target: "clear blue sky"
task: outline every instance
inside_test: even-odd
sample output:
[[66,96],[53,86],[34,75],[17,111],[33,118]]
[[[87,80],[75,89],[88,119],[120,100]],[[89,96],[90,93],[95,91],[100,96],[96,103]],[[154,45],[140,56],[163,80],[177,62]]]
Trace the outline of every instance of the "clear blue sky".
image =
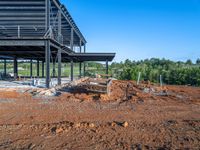
[[199,57],[200,59],[200,0],[60,0],[65,4],[87,41],[87,52],[116,52],[117,54],[115,61],[119,62],[125,60],[125,59],[138,60],[154,57],[175,60],[180,60],[184,61],[191,58],[194,62]]

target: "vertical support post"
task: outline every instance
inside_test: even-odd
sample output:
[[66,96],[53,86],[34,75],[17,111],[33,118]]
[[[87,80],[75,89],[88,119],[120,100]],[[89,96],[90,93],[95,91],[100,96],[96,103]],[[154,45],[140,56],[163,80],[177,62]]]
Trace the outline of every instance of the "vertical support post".
[[53,77],[55,77],[55,72],[56,74],[55,67],[55,61],[53,61]]
[[[46,70],[46,88],[49,88],[50,86],[50,51],[51,53],[50,48],[50,40],[47,40],[45,43],[45,54]],[[45,19],[46,17],[45,22],[45,28],[47,32],[50,26],[50,0],[46,0],[45,3]]]
[[106,60],[106,75],[108,75],[108,60]]
[[18,69],[17,58],[15,56],[14,61],[14,79],[16,80],[18,76]]
[[[73,27],[71,27],[71,34],[70,47],[73,52],[74,48],[73,50],[74,45],[74,34]],[[71,60],[71,81],[73,81],[73,60]]]
[[50,42],[51,41],[47,40],[45,46],[45,54],[46,68],[46,88],[49,88],[50,86]]
[[42,78],[44,78],[44,61],[42,61]]
[[160,86],[162,87],[163,86],[162,75],[160,75]]
[[39,67],[40,63],[39,65],[39,60],[37,60],[37,75],[38,79],[40,75],[39,72],[40,68]]
[[79,66],[79,76],[81,79],[82,73],[82,63],[80,61]]
[[7,71],[7,69],[6,71],[7,67],[7,62],[5,58],[4,61],[4,74],[6,77]]
[[[86,65],[86,62],[84,62],[83,70],[83,74],[85,78]],[[84,42],[84,53],[86,53],[86,44]]]
[[138,73],[137,85],[139,85],[141,76],[141,72]]
[[30,63],[30,78],[34,77],[33,76],[33,60],[31,58]]
[[[61,55],[62,49],[60,49],[62,48],[58,49],[58,85],[61,85],[61,71],[62,65],[61,64],[62,56]],[[62,27],[61,29],[62,23],[62,19],[61,10],[59,10],[58,13],[58,28],[59,42],[62,43]]]
[[73,81],[73,75],[74,77],[73,70],[73,60],[71,60],[71,81]]
[[73,52],[74,48],[73,50],[74,45],[74,32],[72,27],[71,30],[71,34],[70,47]]
[[[82,71],[82,64],[83,63],[79,62],[79,76],[81,79]],[[79,48],[80,50],[80,54],[82,51],[82,42],[80,38]]]
[[61,85],[61,66],[62,68],[61,63],[61,49],[58,49],[58,85]]

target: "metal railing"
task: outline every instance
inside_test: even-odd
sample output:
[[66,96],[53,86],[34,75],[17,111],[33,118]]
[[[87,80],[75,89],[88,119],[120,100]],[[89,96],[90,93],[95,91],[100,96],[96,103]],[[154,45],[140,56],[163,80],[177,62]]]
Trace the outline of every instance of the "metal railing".
[[50,26],[50,27],[46,32],[45,27],[46,26],[36,25],[5,25],[7,26],[0,25],[0,38],[50,38],[57,41],[58,42],[63,44],[63,36],[61,33],[59,36],[58,31],[59,30],[55,27]]

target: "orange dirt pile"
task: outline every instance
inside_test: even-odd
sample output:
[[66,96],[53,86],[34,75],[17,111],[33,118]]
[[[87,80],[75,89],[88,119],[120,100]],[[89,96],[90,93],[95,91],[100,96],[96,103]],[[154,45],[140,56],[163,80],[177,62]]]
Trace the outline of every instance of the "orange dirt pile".
[[127,149],[140,149],[144,150],[159,149],[200,149],[200,88],[181,86],[170,86],[162,87],[149,83],[142,82],[138,87],[134,81],[117,81],[113,81],[109,89],[109,95],[84,92],[72,92],[74,93],[63,92],[57,97],[32,97],[31,94],[21,92],[0,90],[0,149],[68,149],[72,150],[95,149],[101,150],[114,149],[122,150]]
[[14,91],[4,91],[0,90],[0,98],[11,98],[9,99],[14,98],[18,98],[20,94],[18,92]]

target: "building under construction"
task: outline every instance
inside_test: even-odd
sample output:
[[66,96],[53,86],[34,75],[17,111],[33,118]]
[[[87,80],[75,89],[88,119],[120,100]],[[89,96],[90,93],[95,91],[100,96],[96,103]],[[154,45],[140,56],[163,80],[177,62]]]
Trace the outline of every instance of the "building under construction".
[[37,60],[37,73],[39,76],[39,63],[42,63],[42,77],[46,77],[46,87],[49,88],[50,80],[51,79],[50,72],[50,63],[53,63],[54,68],[56,62],[58,66],[57,75],[58,80],[58,84],[61,84],[61,62],[70,62],[71,72],[70,76],[73,81],[73,69],[74,63],[79,63],[79,69],[80,75],[84,73],[85,69],[84,62],[89,61],[106,61],[106,74],[108,74],[108,62],[113,60],[115,53],[86,53],[86,40],[75,23],[65,6],[58,1],[60,0],[0,0],[0,58],[4,60],[4,71],[6,74],[6,63],[8,59],[13,61],[13,66],[14,78],[17,79],[18,77],[18,60],[21,59],[26,60],[30,60],[30,77],[32,77],[33,71],[32,62]]

